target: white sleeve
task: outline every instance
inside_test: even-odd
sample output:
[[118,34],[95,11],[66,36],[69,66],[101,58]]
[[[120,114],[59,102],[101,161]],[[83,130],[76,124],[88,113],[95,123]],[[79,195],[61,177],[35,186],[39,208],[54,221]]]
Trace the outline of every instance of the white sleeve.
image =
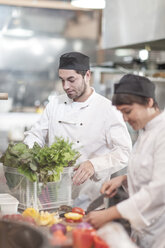
[[28,132],[27,130],[24,134],[25,136],[24,143],[27,144],[31,149],[36,141],[42,148],[45,144],[45,142],[48,132],[48,126],[49,118],[49,114],[50,102],[46,107],[43,113],[40,118]]
[[102,156],[97,157],[90,159],[90,160],[94,167],[95,171],[95,176],[98,180],[101,176],[101,172],[104,170],[105,171],[110,169],[111,173],[111,174],[116,172],[122,169],[127,166],[129,156],[131,151],[132,145],[131,139],[126,126],[122,117],[120,113],[116,109],[112,108],[111,113],[107,113],[107,119],[105,131],[106,135],[106,140],[109,151],[108,153]]
[[165,209],[165,182],[164,178],[165,172],[165,131],[161,131],[156,140],[154,145],[153,164],[152,180],[147,185],[142,186],[140,190],[129,198],[129,199],[122,202],[117,205],[117,209],[124,218],[128,219],[134,228],[139,229],[154,223],[164,213]]

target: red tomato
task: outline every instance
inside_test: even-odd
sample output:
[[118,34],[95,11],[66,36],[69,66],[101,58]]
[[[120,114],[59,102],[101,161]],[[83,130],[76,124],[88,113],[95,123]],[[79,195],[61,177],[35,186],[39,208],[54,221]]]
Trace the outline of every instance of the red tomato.
[[24,221],[34,225],[36,225],[36,223],[34,219],[30,216],[25,216],[27,217],[23,217],[23,219]]
[[82,222],[82,219],[76,220],[71,219],[67,218],[65,218],[65,221],[69,223],[78,223]]
[[100,238],[101,237],[95,236],[94,237],[94,247],[97,248],[108,248],[109,247],[105,242],[105,241]]
[[21,221],[24,219],[22,215],[20,214],[13,214],[11,215],[11,219],[18,221],[16,220]]
[[92,230],[86,229],[74,229],[72,233],[73,237],[73,247],[76,248],[91,248],[93,244],[93,240],[94,230],[90,229]]
[[72,212],[77,213],[83,215],[85,215],[85,211],[81,208],[77,207],[73,207],[75,208],[72,208]]
[[1,218],[5,219],[17,221],[22,221],[23,220],[23,216],[20,214],[10,214],[12,215],[8,214],[6,215],[5,215]]
[[10,215],[8,214],[4,215],[3,214],[2,219],[10,219]]

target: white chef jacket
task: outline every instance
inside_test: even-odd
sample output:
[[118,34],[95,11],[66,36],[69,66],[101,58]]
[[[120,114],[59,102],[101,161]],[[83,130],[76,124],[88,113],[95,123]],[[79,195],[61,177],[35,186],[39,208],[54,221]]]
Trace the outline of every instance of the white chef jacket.
[[162,230],[165,230],[165,112],[163,112],[150,121],[141,132],[136,142],[129,160],[128,173],[128,187],[130,198],[118,204],[117,207],[118,210],[123,217],[129,220],[136,233],[139,238],[140,242],[140,247],[151,248],[155,240],[159,237]]
[[78,197],[78,201],[75,201],[75,205],[83,207],[85,210],[89,203],[99,195],[100,189],[103,182],[110,179],[111,174],[127,166],[128,158],[131,148],[131,140],[125,124],[119,111],[115,107],[111,105],[111,101],[104,97],[96,93],[93,88],[93,94],[84,102],[75,102],[68,98],[66,94],[58,96],[52,97],[40,119],[32,128],[31,130],[25,133],[26,137],[24,141],[29,147],[32,147],[35,141],[41,146],[44,147],[46,138],[47,138],[49,147],[54,142],[55,136],[67,138],[74,144],[73,148],[77,149],[81,155],[77,162],[79,164],[87,160],[90,160],[94,167],[95,172],[93,180],[88,180],[80,186],[73,186],[73,197],[74,199]]

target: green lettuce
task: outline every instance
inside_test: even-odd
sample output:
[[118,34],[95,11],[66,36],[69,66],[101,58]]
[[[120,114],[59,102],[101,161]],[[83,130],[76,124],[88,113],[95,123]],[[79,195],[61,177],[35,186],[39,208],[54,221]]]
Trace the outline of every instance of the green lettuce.
[[45,184],[48,182],[55,182],[60,179],[60,175],[64,168],[64,167],[73,166],[76,162],[77,158],[80,156],[79,152],[72,148],[73,144],[66,140],[61,137],[56,137],[54,143],[49,147],[45,145],[42,149],[36,142],[33,147],[34,148],[30,148],[22,142],[16,144],[10,143],[6,151],[0,159],[0,161],[6,166],[17,168],[20,173],[26,176],[29,180],[34,182],[36,181],[41,182]]

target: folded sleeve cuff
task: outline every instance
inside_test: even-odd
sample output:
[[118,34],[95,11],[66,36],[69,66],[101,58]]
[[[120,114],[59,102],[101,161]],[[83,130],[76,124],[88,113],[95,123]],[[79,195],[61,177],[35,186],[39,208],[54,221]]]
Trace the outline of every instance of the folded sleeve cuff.
[[114,173],[119,170],[127,166],[127,163],[125,163],[119,160],[117,161],[112,161],[112,160],[111,156],[107,155],[104,155],[104,156],[93,158],[89,160],[93,165],[96,172],[103,171],[101,170],[107,169],[111,169],[112,173]]
[[120,203],[116,206],[122,217],[126,219],[130,222],[132,227],[137,230],[141,230],[142,229],[150,224],[141,214],[138,210],[135,203],[133,199],[129,198],[130,199],[124,200],[124,201]]

